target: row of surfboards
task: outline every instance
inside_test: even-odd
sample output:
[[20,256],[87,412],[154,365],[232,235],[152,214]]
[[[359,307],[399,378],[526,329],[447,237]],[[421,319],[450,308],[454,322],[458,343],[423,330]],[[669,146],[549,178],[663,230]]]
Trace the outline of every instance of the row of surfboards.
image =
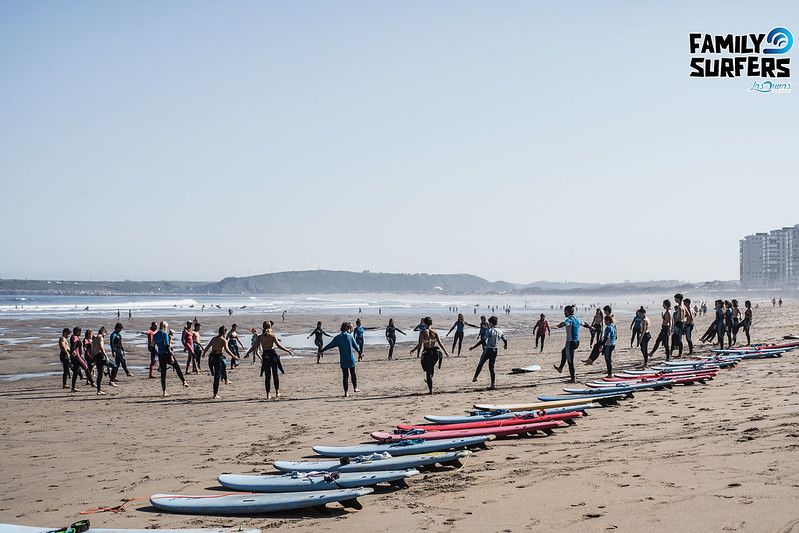
[[[193,496],[157,493],[149,499],[154,507],[167,512],[223,516],[252,515],[312,507],[317,508],[336,502],[349,509],[361,509],[359,497],[372,493],[374,485],[405,487],[407,479],[437,467],[461,467],[463,460],[495,438],[551,435],[556,430],[571,426],[591,409],[614,404],[639,392],[707,382],[715,378],[720,371],[731,369],[743,360],[779,357],[784,353],[799,347],[799,341],[785,344],[731,349],[706,357],[668,362],[648,370],[628,370],[586,384],[586,389],[564,387],[566,395],[538,397],[538,402],[510,404],[476,404],[464,415],[427,415],[422,424],[400,424],[391,432],[374,431],[370,436],[377,442],[347,446],[314,446],[313,450],[321,459],[300,461],[274,461],[275,474],[220,474],[218,483],[233,492]],[[54,529],[0,524],[0,533],[46,533]],[[111,533],[116,532],[137,533],[142,530],[67,529],[67,533]],[[168,533],[213,533],[221,530],[157,530]]]

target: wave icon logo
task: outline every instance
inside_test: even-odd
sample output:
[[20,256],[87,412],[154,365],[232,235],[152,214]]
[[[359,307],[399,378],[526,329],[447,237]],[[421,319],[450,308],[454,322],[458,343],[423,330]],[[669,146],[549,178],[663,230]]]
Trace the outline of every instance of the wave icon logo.
[[753,85],[749,90],[749,92],[768,93],[791,93],[791,82],[782,82],[776,83],[769,80],[759,81],[755,81]]
[[788,52],[792,48],[793,42],[793,35],[788,29],[781,27],[777,27],[772,29],[767,36],[767,42],[777,48],[767,48],[763,50],[763,54],[783,54]]

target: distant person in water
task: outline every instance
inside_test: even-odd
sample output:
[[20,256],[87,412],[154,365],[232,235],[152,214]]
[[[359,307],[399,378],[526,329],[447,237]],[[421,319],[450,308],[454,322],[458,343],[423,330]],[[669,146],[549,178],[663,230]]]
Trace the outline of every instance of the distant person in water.
[[442,353],[449,355],[441,342],[439,335],[432,328],[433,323],[431,317],[426,317],[422,319],[426,329],[420,332],[419,343],[409,352],[412,354],[422,348],[421,365],[425,373],[425,381],[428,387],[429,394],[433,394],[433,379],[436,363],[441,369],[442,359]]
[[153,340],[159,364],[159,368],[162,391],[162,396],[166,397],[169,396],[166,386],[166,378],[169,367],[173,368],[184,387],[188,387],[181,369],[174,356],[171,344],[168,325],[167,321],[162,321],[157,332],[153,336]]
[[395,345],[397,341],[396,333],[398,332],[404,336],[406,335],[402,330],[395,326],[393,318],[392,317],[389,321],[385,331],[385,336],[389,345],[388,359],[393,361],[393,354]]
[[110,382],[113,384],[118,383],[117,378],[120,366],[128,377],[132,377],[132,376],[127,367],[122,336],[123,325],[119,322],[115,324],[114,330],[110,335],[109,340],[111,348],[111,352],[116,366],[111,370],[110,377]]
[[484,364],[487,361],[489,365],[489,370],[491,383],[489,389],[494,391],[496,378],[495,371],[495,364],[498,353],[500,339],[503,343],[503,349],[507,349],[508,342],[503,332],[497,327],[498,319],[496,316],[491,316],[488,320],[489,328],[486,335],[485,344],[485,348],[476,369],[472,381],[476,383]]
[[71,330],[68,328],[64,328],[58,341],[59,351],[59,359],[63,369],[62,378],[62,388],[64,389],[68,388],[68,381],[70,377],[70,345],[69,341]]
[[358,393],[356,369],[356,360],[355,353],[360,354],[360,348],[350,332],[352,328],[351,324],[347,322],[342,322],[340,329],[340,333],[334,337],[322,350],[322,353],[332,348],[337,347],[339,351],[340,359],[340,365],[342,372],[343,381],[344,397],[349,396],[349,381],[351,378],[354,392]]
[[462,345],[464,334],[465,326],[475,327],[475,328],[479,327],[466,322],[463,315],[459,313],[455,322],[446,335],[447,337],[454,329],[455,331],[451,350],[454,355],[456,346],[457,344],[457,355],[461,356]]
[[210,349],[211,353],[207,356],[213,377],[213,399],[219,399],[220,397],[218,393],[220,381],[225,376],[226,356],[230,356],[231,361],[238,357],[229,349],[229,340],[227,336],[227,328],[221,325],[218,329],[218,335],[212,338],[205,347],[203,351],[204,356]]
[[565,320],[556,326],[558,329],[566,327],[566,338],[565,345],[562,351],[562,356],[560,365],[554,365],[554,368],[561,374],[565,365],[568,364],[570,377],[570,383],[576,383],[575,375],[574,358],[575,353],[579,346],[579,332],[581,324],[579,320],[574,315],[574,306],[568,305],[563,308]]
[[128,318],[130,322],[132,319],[132,310],[129,309],[128,312]]
[[322,327],[322,322],[318,321],[315,329],[309,334],[307,338],[314,337],[314,343],[317,348],[317,364],[319,364],[322,356],[322,349],[324,345],[324,336],[331,337],[332,339],[332,335],[327,334]]
[[533,333],[535,337],[535,348],[539,348],[539,341],[540,343],[540,351],[539,353],[543,352],[545,340],[546,336],[551,334],[551,329],[546,319],[545,314],[541,313],[539,319],[534,326]]

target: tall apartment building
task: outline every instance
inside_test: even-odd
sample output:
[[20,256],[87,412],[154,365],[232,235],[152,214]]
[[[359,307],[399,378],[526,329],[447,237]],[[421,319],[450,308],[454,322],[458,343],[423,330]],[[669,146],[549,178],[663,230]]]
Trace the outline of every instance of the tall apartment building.
[[740,241],[740,282],[744,288],[763,289],[799,289],[799,224],[775,230],[768,233],[758,233],[747,236]]

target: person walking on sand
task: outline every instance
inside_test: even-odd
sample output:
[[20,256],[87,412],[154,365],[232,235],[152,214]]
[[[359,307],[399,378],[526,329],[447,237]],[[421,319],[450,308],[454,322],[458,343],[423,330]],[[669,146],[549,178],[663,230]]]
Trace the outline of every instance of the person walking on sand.
[[[98,330],[97,335],[92,336],[91,349],[93,357],[93,361],[97,371],[96,383],[97,395],[105,395],[106,393],[101,390],[101,385],[105,367],[109,366],[110,360],[104,348],[104,342],[107,331],[105,327],[101,326]],[[110,385],[116,388],[116,384],[112,381]]]
[[502,331],[497,327],[498,319],[496,316],[491,316],[488,320],[489,328],[486,335],[485,348],[476,369],[472,381],[476,382],[482,370],[484,363],[488,361],[491,384],[488,390],[495,390],[495,364],[499,346],[499,341],[503,341],[503,349],[507,349],[508,343],[507,339]]
[[449,356],[438,335],[432,328],[432,319],[424,316],[423,321],[425,325],[425,329],[421,332],[417,346],[410,350],[410,354],[422,348],[421,365],[425,373],[425,382],[428,386],[429,394],[433,394],[433,377],[436,364],[441,368],[442,358],[441,352]]
[[[188,320],[182,332],[181,339],[181,343],[183,347],[183,351],[187,353],[187,359],[185,373],[187,375],[191,373],[195,374],[198,372],[196,358],[195,360],[194,345],[194,338],[192,328],[192,321]],[[189,371],[191,367],[192,372]]]
[[245,348],[239,337],[237,330],[237,324],[233,323],[227,335],[228,347],[231,353],[233,353],[235,357],[231,358],[231,362],[230,363],[231,369],[238,366],[238,361],[240,356],[239,347]]
[[661,330],[653,348],[649,354],[650,359],[652,357],[662,343],[666,354],[666,361],[670,360],[671,353],[669,344],[669,340],[671,335],[673,317],[672,316],[670,300],[666,299],[662,304],[664,311],[661,316],[662,316]]
[[309,334],[307,338],[314,337],[314,343],[317,348],[317,364],[319,364],[322,356],[322,349],[324,345],[324,337],[326,336],[332,338],[333,336],[325,332],[322,327],[322,322],[318,321],[315,329]]
[[71,331],[69,328],[64,328],[58,341],[59,351],[59,359],[63,369],[62,378],[62,388],[64,389],[69,388],[67,384],[70,377],[70,348],[69,339]]
[[750,330],[752,322],[752,310],[751,301],[747,300],[744,302],[745,308],[743,319],[739,324],[739,328],[743,328],[747,341],[747,346],[751,346]]
[[72,377],[71,392],[73,393],[77,392],[76,383],[78,378],[81,374],[81,369],[85,370],[88,374],[88,365],[83,357],[83,345],[81,339],[81,333],[82,331],[80,327],[74,327],[70,339],[70,358]]
[[125,350],[123,344],[122,335],[123,325],[119,322],[115,324],[114,330],[110,335],[109,340],[112,354],[114,359],[115,365],[111,370],[110,377],[110,383],[114,384],[118,383],[117,378],[120,366],[123,369],[127,377],[132,377],[132,375],[129,371],[126,363]]
[[395,326],[393,318],[390,318],[387,327],[386,325],[385,336],[389,345],[388,359],[393,361],[393,354],[395,345],[397,341],[396,333],[398,332],[404,336],[406,335],[402,330]]
[[546,319],[545,314],[541,313],[539,319],[534,326],[533,331],[535,338],[535,348],[539,348],[539,341],[540,343],[540,349],[539,353],[542,353],[544,348],[545,339],[547,335],[551,335],[551,329]]
[[612,362],[612,355],[615,348],[617,338],[617,334],[614,317],[611,315],[606,315],[604,318],[605,325],[603,335],[603,355],[606,363],[607,377],[613,377]]
[[356,360],[355,353],[360,354],[360,348],[354,338],[350,331],[353,328],[349,322],[342,322],[340,329],[340,333],[331,339],[331,340],[322,350],[323,353],[329,349],[336,347],[338,348],[340,357],[340,366],[342,371],[343,381],[344,397],[348,397],[348,384],[349,378],[351,378],[354,392],[358,394],[356,370]]
[[274,380],[275,398],[280,397],[279,386],[279,373],[285,373],[279,355],[275,349],[276,348],[293,356],[293,351],[283,346],[278,338],[272,329],[273,323],[270,321],[264,321],[263,326],[263,332],[258,338],[258,343],[254,348],[256,351],[259,346],[263,351],[261,369],[260,375],[264,377],[265,382],[266,400],[270,399],[270,380]]
[[227,336],[227,328],[223,325],[218,328],[218,335],[212,338],[206,345],[203,351],[204,356],[210,349],[211,353],[207,356],[213,377],[213,399],[219,399],[220,397],[218,393],[220,381],[226,373],[225,371],[226,361],[226,354],[232,360],[238,357],[229,349],[229,340]]
[[640,349],[643,356],[643,369],[647,368],[649,355],[648,350],[648,346],[651,339],[651,332],[650,334],[651,325],[650,321],[646,313],[646,309],[642,305],[638,312],[642,316],[641,326],[641,336]]
[[581,324],[579,320],[574,314],[574,305],[568,305],[563,308],[565,319],[555,327],[559,329],[565,327],[566,329],[566,338],[565,345],[562,351],[562,356],[560,365],[553,365],[557,372],[562,373],[564,366],[568,363],[570,378],[570,383],[576,383],[575,375],[574,356],[576,351],[579,347],[579,332]]
[[166,386],[166,378],[169,367],[173,367],[184,388],[188,386],[181,369],[175,358],[171,345],[171,341],[168,324],[165,320],[159,324],[158,329],[153,336],[153,341],[159,365],[160,378],[162,390],[162,396],[165,397],[169,396]]
[[94,362],[92,348],[92,340],[94,336],[92,330],[88,329],[84,332],[84,337],[81,342],[82,346],[83,356],[86,362],[87,367],[86,370],[86,384],[95,387],[93,376],[94,370]]
[[478,327],[466,322],[463,315],[459,313],[455,322],[448,332],[444,337],[448,336],[454,329],[455,331],[451,350],[454,355],[456,346],[457,344],[457,355],[461,356],[462,345],[464,334],[465,326]]

